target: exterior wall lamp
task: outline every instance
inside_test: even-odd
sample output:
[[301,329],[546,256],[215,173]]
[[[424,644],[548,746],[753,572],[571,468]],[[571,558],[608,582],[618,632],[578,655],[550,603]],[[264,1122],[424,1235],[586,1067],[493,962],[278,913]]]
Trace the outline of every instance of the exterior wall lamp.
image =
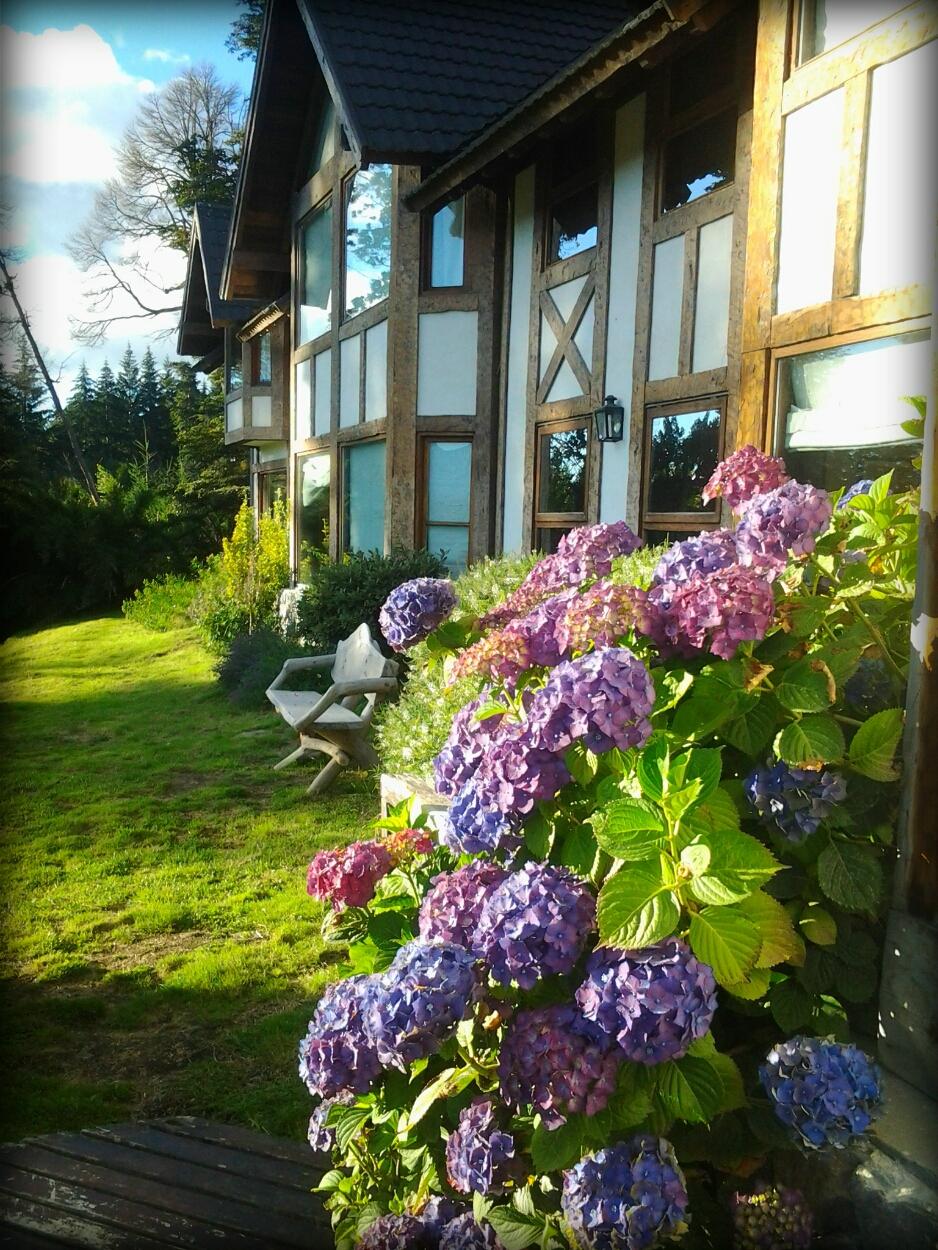
[[593,414],[596,436],[600,443],[617,442],[622,440],[624,431],[624,408],[613,395],[607,395],[601,408],[597,409]]

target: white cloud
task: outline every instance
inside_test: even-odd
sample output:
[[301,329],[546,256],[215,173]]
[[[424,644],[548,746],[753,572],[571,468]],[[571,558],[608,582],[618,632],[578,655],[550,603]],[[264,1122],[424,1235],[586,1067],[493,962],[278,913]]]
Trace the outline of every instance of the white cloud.
[[154,48],[148,48],[144,50],[143,56],[145,60],[160,62],[166,64],[173,64],[180,65],[188,63],[191,59],[188,53],[175,54],[166,49]]
[[68,30],[48,28],[39,34],[14,30],[8,26],[0,26],[0,69],[5,91],[26,88],[35,88],[56,92],[119,85],[134,85],[137,80],[121,69],[110,45],[88,25],[80,25]]

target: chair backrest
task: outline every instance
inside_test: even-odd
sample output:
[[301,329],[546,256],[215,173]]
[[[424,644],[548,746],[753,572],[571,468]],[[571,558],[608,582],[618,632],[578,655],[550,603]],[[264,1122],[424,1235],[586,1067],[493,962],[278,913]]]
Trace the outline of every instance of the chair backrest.
[[396,675],[400,666],[394,661],[386,659],[372,638],[368,624],[363,623],[347,638],[337,644],[335,661],[332,670],[332,679],[334,683]]

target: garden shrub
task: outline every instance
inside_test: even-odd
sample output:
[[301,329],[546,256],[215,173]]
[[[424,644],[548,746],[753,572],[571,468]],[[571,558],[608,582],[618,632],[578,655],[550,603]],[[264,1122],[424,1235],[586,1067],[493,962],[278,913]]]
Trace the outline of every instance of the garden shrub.
[[160,578],[146,580],[122,606],[123,615],[138,624],[155,631],[164,631],[183,627],[190,624],[190,611],[193,600],[199,589],[198,566],[194,566],[193,573],[188,576],[177,574],[168,574]]
[[[216,663],[215,671],[220,683],[236,705],[246,710],[268,707],[265,697],[265,691],[280,671],[285,660],[304,654],[303,648],[294,641],[287,640],[277,631],[263,624],[252,632],[237,635],[226,652]],[[291,689],[302,689],[299,679],[302,675],[298,673],[291,683]]]
[[[784,479],[784,468],[747,448],[719,468],[710,487],[731,493],[738,527],[677,543],[656,563],[651,587],[616,581],[637,541],[624,525],[582,527],[539,563],[505,601],[472,622],[455,614],[421,645],[422,667],[461,672],[461,707],[433,767],[438,790],[453,799],[431,850],[402,809],[377,824],[392,831],[317,858],[307,879],[309,892],[332,903],[326,934],[349,943],[350,976],[327,990],[300,1045],[300,1074],[315,1099],[309,1142],[332,1151],[334,1167],[321,1181],[339,1246],[646,1249],[689,1232],[686,1245],[730,1246],[736,1228],[759,1244],[806,1245],[811,1215],[787,1188],[739,1183],[769,1161],[778,1180],[788,1150],[819,1152],[861,1140],[881,1102],[880,1071],[849,1039],[851,1026],[867,1026],[876,982],[896,809],[917,517],[914,495],[889,495],[889,476],[831,495]],[[415,662],[410,684],[430,681]]]
[[331,653],[338,642],[347,637],[363,622],[368,624],[376,641],[381,644],[383,639],[378,622],[378,613],[386,597],[400,583],[419,577],[443,577],[446,570],[440,557],[426,550],[395,549],[386,555],[375,552],[346,554],[340,561],[319,563],[311,570],[309,587],[301,597],[297,611],[297,629],[305,643],[319,653]]

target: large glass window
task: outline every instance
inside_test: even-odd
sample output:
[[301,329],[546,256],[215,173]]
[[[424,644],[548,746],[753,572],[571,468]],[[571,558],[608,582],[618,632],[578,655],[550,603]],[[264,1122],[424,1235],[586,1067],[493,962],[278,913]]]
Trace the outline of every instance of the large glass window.
[[327,202],[306,218],[299,231],[299,254],[298,345],[309,342],[329,330],[332,316],[332,222],[331,203]]
[[296,466],[297,532],[298,549],[297,561],[299,581],[308,580],[311,569],[316,563],[328,556],[329,544],[328,536],[329,526],[330,482],[331,476],[329,454],[315,454],[298,457]]
[[252,359],[253,385],[269,385],[271,381],[271,332],[267,330],[256,336],[251,340],[252,350]]
[[686,518],[691,528],[698,528],[703,521],[716,519],[716,507],[704,503],[701,493],[720,458],[722,407],[686,404],[649,409],[646,418],[646,482],[644,515],[646,522],[666,522]]
[[345,314],[352,317],[388,297],[390,272],[392,169],[390,165],[375,165],[366,170],[361,170],[347,183],[345,233]]
[[287,478],[286,469],[281,469],[256,474],[258,511],[262,515],[269,515],[273,513],[274,507],[277,503],[282,503],[286,500],[287,490]]
[[803,0],[801,7],[801,21],[799,35],[798,60],[802,62],[833,48],[900,9],[903,5],[903,0]]
[[451,439],[425,439],[424,445],[424,545],[432,552],[442,552],[450,572],[457,575],[465,569],[468,563],[470,510],[472,445],[470,441]]
[[904,489],[914,485],[919,475],[910,462],[920,447],[901,426],[915,416],[914,411],[902,396],[929,395],[931,354],[928,330],[848,344],[779,359],[777,375],[777,445],[793,477],[831,490],[864,478],[875,478],[892,469],[895,488]]
[[343,550],[348,551],[384,551],[386,478],[385,473],[386,442],[376,440],[344,447],[343,498]]
[[429,287],[456,287],[464,285],[465,198],[461,198],[446,205],[432,216],[430,226],[430,248]]
[[541,426],[538,431],[537,444],[535,498],[535,543],[540,550],[552,553],[563,534],[586,520],[589,435],[588,424],[580,420]]

